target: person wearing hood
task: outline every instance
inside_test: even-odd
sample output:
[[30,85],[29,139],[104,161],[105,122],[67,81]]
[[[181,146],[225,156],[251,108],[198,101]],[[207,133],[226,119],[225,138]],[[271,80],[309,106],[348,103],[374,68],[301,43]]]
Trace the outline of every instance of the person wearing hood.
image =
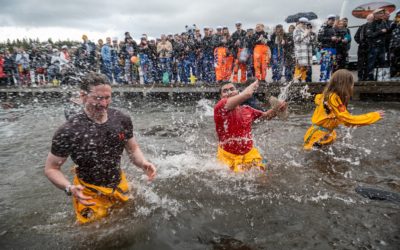
[[255,33],[252,37],[252,43],[254,46],[253,58],[254,62],[255,77],[259,80],[263,82],[265,82],[266,77],[267,73],[267,68],[269,64],[271,56],[271,54],[270,50],[268,46],[269,39],[268,38],[268,33],[264,31],[265,26],[262,24],[257,24],[256,26]]

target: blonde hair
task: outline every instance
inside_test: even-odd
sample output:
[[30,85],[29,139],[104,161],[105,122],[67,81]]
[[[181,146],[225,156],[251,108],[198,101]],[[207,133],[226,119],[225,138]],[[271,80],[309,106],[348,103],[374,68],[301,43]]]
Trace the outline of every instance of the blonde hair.
[[323,92],[325,103],[329,98],[332,93],[336,93],[340,98],[344,105],[347,107],[348,104],[350,99],[353,94],[353,89],[354,81],[353,76],[351,72],[345,69],[340,69],[333,74],[328,84],[325,88]]
[[256,25],[256,29],[259,28],[263,30],[264,30],[264,24],[259,23],[259,24]]

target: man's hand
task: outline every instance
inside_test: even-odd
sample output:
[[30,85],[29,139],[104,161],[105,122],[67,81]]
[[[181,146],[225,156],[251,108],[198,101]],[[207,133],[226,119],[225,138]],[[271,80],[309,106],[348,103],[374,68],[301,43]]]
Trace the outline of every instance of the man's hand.
[[281,101],[279,105],[278,104],[277,109],[279,112],[283,112],[287,109],[288,105],[285,101]]
[[81,185],[71,185],[70,190],[73,196],[82,204],[86,206],[92,206],[96,204],[95,202],[89,202],[88,200],[94,199],[92,198],[94,197],[84,195],[83,193],[84,187]]
[[244,93],[250,96],[251,97],[256,90],[257,90],[259,86],[259,83],[258,78],[257,80],[244,89],[243,92]]
[[144,161],[142,167],[142,168],[146,173],[148,177],[148,180],[151,181],[153,180],[156,175],[156,170],[155,166],[151,163],[147,161]]

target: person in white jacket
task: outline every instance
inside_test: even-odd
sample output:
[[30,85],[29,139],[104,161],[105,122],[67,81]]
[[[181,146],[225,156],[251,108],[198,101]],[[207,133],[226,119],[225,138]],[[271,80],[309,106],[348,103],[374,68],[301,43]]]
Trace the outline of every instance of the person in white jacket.
[[65,45],[61,47],[63,48],[62,49],[60,53],[60,66],[62,67],[67,64],[70,63],[71,59],[68,51],[68,47]]
[[15,61],[16,63],[19,75],[20,84],[24,85],[22,86],[28,85],[31,83],[30,76],[30,63],[29,54],[23,49],[19,49],[18,53],[17,53]]
[[295,50],[295,62],[296,60],[295,74],[294,78],[300,81],[305,81],[307,76],[307,70],[312,64],[312,54],[311,33],[311,29],[307,28],[308,19],[303,17],[299,19],[299,21],[293,33],[293,37]]

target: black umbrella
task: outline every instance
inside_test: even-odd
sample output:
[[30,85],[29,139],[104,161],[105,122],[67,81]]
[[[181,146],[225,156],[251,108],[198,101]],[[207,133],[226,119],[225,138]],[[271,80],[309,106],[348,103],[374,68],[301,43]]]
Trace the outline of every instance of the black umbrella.
[[309,20],[317,19],[319,17],[313,12],[301,12],[296,14],[288,16],[285,20],[287,23],[291,23],[298,22],[299,19],[303,17],[307,18]]

